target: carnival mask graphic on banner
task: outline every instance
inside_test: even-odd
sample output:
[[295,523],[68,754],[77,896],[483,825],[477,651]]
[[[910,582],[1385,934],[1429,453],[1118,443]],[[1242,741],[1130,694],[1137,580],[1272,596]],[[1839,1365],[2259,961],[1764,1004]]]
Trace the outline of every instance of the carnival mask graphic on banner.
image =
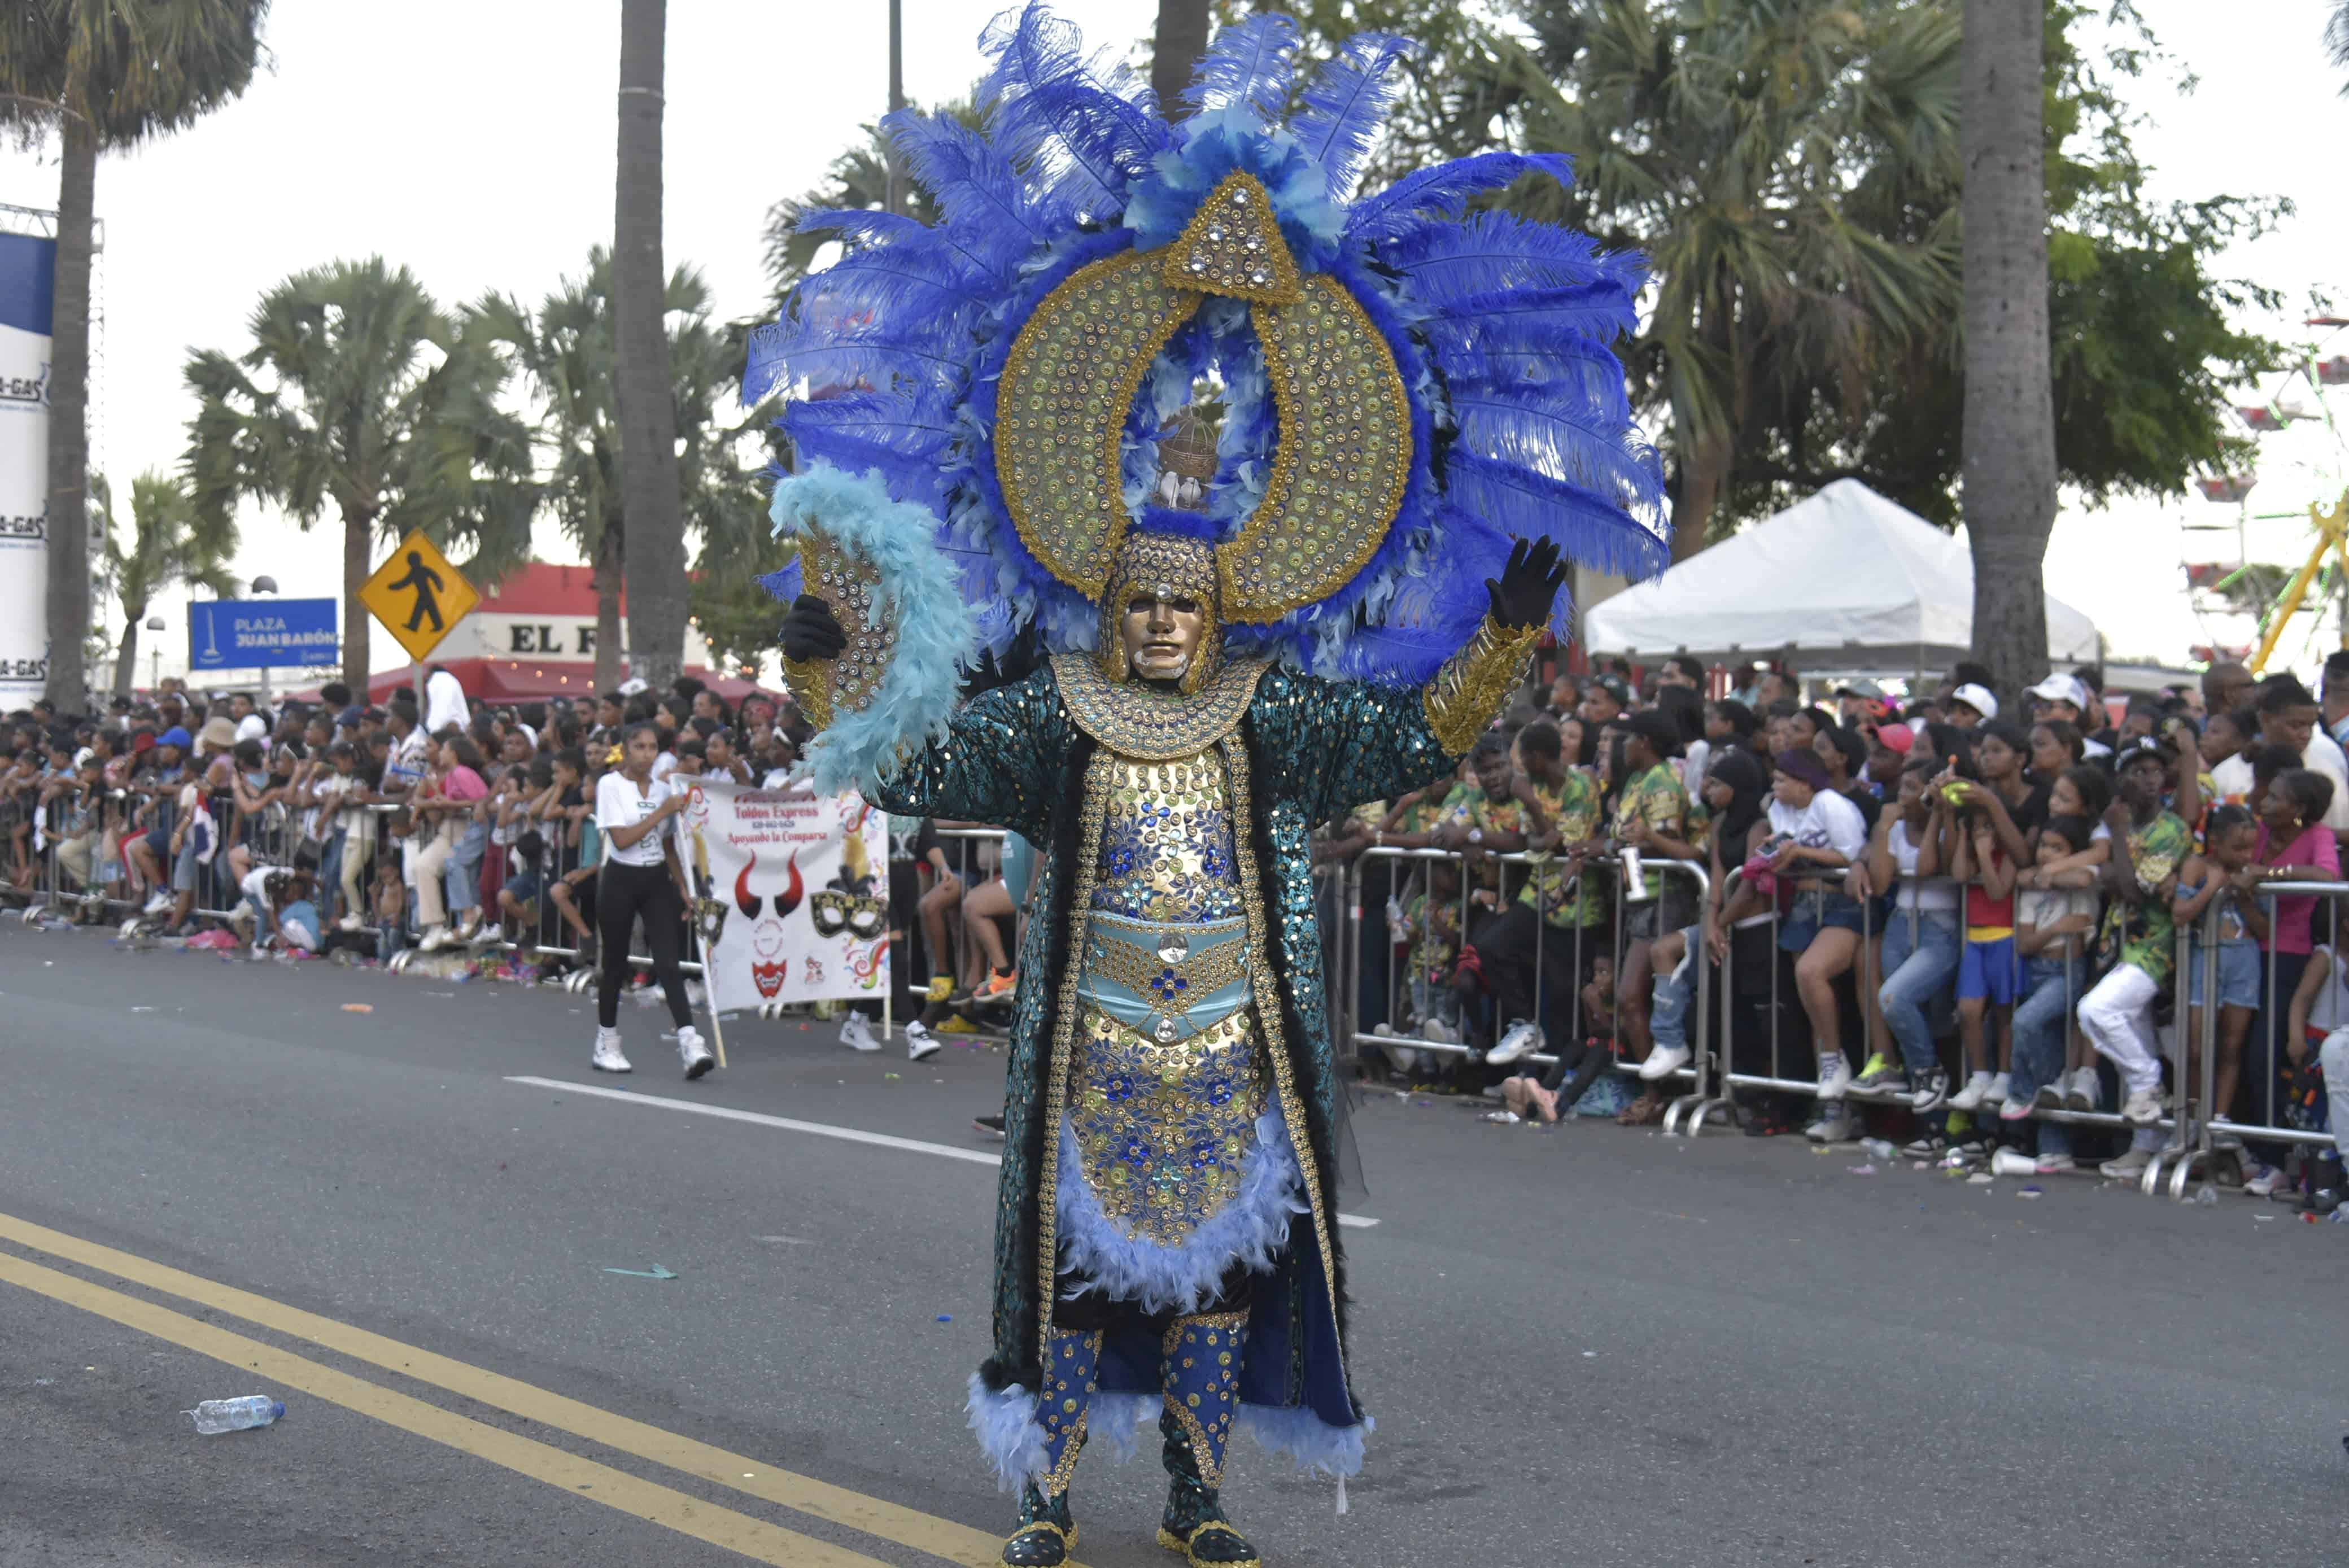
[[702,779],[693,788],[686,820],[706,851],[711,896],[725,900],[728,913],[707,954],[712,994],[720,1009],[771,1003],[865,997],[885,988],[888,938],[885,891],[874,872],[886,860],[886,818],[854,793],[821,797],[805,790],[760,790]]

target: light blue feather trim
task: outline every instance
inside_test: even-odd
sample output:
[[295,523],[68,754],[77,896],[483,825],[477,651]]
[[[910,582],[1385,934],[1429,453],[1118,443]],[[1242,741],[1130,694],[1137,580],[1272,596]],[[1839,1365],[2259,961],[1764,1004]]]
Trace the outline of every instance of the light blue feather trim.
[[1000,1490],[1010,1491],[1045,1473],[1049,1466],[1046,1433],[1035,1418],[1039,1398],[1016,1383],[999,1390],[989,1390],[978,1374],[970,1377],[966,1410],[968,1426],[976,1435],[998,1477]]
[[1087,1438],[1107,1444],[1112,1460],[1120,1464],[1131,1461],[1142,1449],[1144,1429],[1154,1425],[1165,1404],[1162,1393],[1133,1393],[1099,1390],[1093,1395],[1087,1418]]
[[1237,1426],[1249,1432],[1267,1451],[1292,1459],[1299,1470],[1319,1470],[1340,1479],[1360,1473],[1362,1465],[1367,1435],[1375,1429],[1375,1421],[1366,1415],[1356,1426],[1334,1427],[1304,1407],[1276,1407],[1243,1404],[1239,1410]]
[[1214,1295],[1226,1272],[1236,1261],[1254,1272],[1267,1269],[1288,1238],[1290,1218],[1311,1212],[1301,1197],[1301,1176],[1283,1120],[1277,1109],[1257,1119],[1257,1148],[1249,1157],[1239,1191],[1223,1210],[1197,1227],[1180,1247],[1167,1247],[1126,1234],[1107,1217],[1081,1174],[1081,1152],[1066,1120],[1060,1129],[1059,1233],[1069,1273],[1087,1281],[1079,1291],[1097,1291],[1114,1300],[1135,1302],[1144,1312],[1195,1313]]
[[777,483],[770,512],[776,534],[797,537],[814,528],[878,568],[881,603],[874,610],[895,624],[897,633],[885,677],[863,709],[842,715],[810,745],[808,761],[817,791],[829,795],[852,787],[870,796],[876,781],[893,772],[903,752],[944,734],[959,693],[958,665],[974,656],[978,639],[972,612],[961,596],[956,565],[936,547],[935,516],[921,505],[893,500],[876,472],[857,477],[822,463]]

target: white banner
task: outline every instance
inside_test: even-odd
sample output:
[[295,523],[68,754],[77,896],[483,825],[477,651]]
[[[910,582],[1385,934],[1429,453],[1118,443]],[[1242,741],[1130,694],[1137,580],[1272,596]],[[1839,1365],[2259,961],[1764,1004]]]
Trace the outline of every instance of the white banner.
[[689,836],[698,831],[708,861],[709,894],[725,909],[718,939],[705,957],[715,1006],[721,1010],[750,1008],[770,1002],[881,998],[888,987],[887,816],[854,794],[820,798],[806,790],[754,790],[721,780],[693,779],[682,823]]
[[0,235],[0,711],[25,707],[43,693],[47,673],[47,578],[48,386],[50,361],[49,314],[55,242],[31,235]]

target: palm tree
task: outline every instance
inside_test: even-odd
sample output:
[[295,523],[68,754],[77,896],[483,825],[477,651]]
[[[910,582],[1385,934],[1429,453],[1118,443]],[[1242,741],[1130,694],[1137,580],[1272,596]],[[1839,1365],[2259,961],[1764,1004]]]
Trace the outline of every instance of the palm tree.
[[[25,129],[57,125],[62,143],[49,380],[48,517],[62,520],[86,512],[90,313],[96,168],[98,156],[181,129],[243,91],[255,67],[268,0],[147,0],[134,6],[113,0],[10,0],[0,7],[0,123]],[[47,610],[51,653],[46,696],[60,707],[78,709],[88,688],[83,645],[91,616],[88,531],[62,526],[47,541]]]
[[2043,72],[2046,11],[2040,0],[1965,0],[1963,57],[1963,312],[1965,391],[1961,434],[1964,510],[1974,568],[1973,653],[1996,676],[1998,695],[2010,701],[2046,672],[2043,562],[2056,508],[2055,426],[2052,387]]
[[120,604],[124,631],[117,648],[112,691],[126,696],[133,687],[140,627],[152,600],[177,582],[205,589],[217,597],[233,596],[240,586],[230,564],[237,543],[233,521],[200,516],[179,477],[151,470],[134,479],[131,490],[132,527],[127,542],[119,531],[104,476],[92,475],[92,487],[101,522],[106,575]]
[[370,676],[367,615],[357,596],[371,571],[372,544],[379,533],[394,540],[422,525],[444,546],[468,541],[475,547],[470,573],[492,581],[526,554],[528,517],[536,505],[527,427],[496,404],[505,370],[494,352],[463,335],[409,273],[377,257],[302,272],[265,294],[252,317],[253,346],[237,358],[209,349],[190,357],[184,377],[198,399],[186,457],[191,500],[204,527],[218,527],[246,497],[283,507],[306,531],[333,505],[344,528],[344,679],[363,692]]
[[[2325,46],[2333,65],[2349,73],[2349,0],[2336,0],[2335,8],[2328,22],[2325,34]],[[2349,97],[2349,84],[2345,84],[2342,89],[2343,96]]]
[[1676,559],[1701,550],[1736,472],[1742,436],[1797,390],[1826,381],[1857,388],[1956,309],[1956,242],[1945,225],[1907,234],[1861,218],[1889,205],[1883,191],[1946,192],[1958,182],[1958,28],[1947,12],[1899,0],[1590,0],[1543,11],[1530,48],[1499,33],[1463,96],[1475,119],[1503,115],[1525,150],[1573,155],[1575,186],[1534,181],[1512,193],[1513,210],[1588,231],[1610,247],[1645,251],[1655,278],[1652,315],[1624,358],[1641,402],[1669,408]]
[[622,0],[616,223],[612,269],[616,404],[621,438],[620,480],[626,512],[632,521],[624,543],[631,651],[637,672],[655,686],[667,686],[679,671],[688,609],[685,548],[679,510],[679,472],[664,307],[662,139],[666,0]]
[[[564,281],[533,315],[511,296],[490,295],[471,310],[465,335],[493,346],[522,377],[540,413],[535,438],[542,456],[541,500],[589,562],[597,602],[596,681],[605,690],[620,679],[620,602],[627,527],[620,478],[620,434],[615,397],[612,259],[601,245],[591,252],[585,276]],[[740,425],[727,425],[717,412],[739,392],[740,351],[709,318],[709,292],[698,272],[680,267],[670,275],[665,298],[685,526],[704,540],[703,575],[709,575],[712,549],[737,555],[744,535],[763,542],[767,536],[754,473],[736,459],[735,439],[766,417],[755,410]]]
[[1154,28],[1151,84],[1162,113],[1172,120],[1183,112],[1182,96],[1208,45],[1211,21],[1209,0],[1158,0]]

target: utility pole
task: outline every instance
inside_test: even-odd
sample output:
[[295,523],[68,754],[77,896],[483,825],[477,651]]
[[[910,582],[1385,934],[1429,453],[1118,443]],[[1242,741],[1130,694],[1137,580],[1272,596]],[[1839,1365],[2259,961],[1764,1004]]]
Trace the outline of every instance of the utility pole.
[[[905,108],[902,71],[902,0],[889,0],[888,70],[889,110],[894,113]],[[905,176],[903,161],[892,139],[885,136],[887,178],[885,208],[890,214],[903,216],[905,211]]]

